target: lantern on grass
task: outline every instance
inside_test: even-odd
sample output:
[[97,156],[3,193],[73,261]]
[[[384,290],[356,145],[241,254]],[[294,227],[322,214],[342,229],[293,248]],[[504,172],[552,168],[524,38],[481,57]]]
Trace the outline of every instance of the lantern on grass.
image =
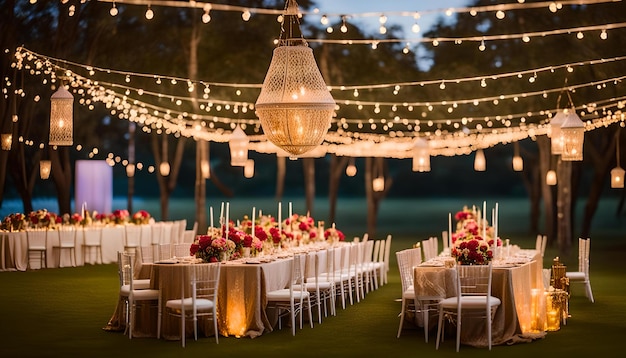
[[611,188],[624,188],[625,170],[620,167],[620,161],[619,138],[619,128],[616,137],[616,152],[617,166],[611,170]]
[[563,142],[563,146],[561,155],[561,159],[565,161],[583,161],[583,146],[585,129],[584,124],[577,114],[572,109],[568,114],[564,122],[561,127],[561,134]]
[[563,110],[558,110],[554,117],[550,120],[549,135],[551,139],[551,154],[558,155],[562,153],[563,143],[561,132],[561,127],[565,120],[568,114],[569,109],[561,109]]
[[282,18],[281,31],[278,41],[278,46],[274,50],[271,62],[256,103],[256,114],[260,120],[264,133],[270,141],[280,148],[292,155],[297,156],[309,151],[321,144],[328,130],[334,111],[335,103],[316,64],[313,52],[301,34],[299,21],[298,6],[295,0],[287,0]]
[[417,172],[428,172],[431,170],[430,165],[430,150],[428,142],[425,139],[418,137],[415,141],[413,148],[412,171]]
[[45,180],[49,178],[51,171],[51,161],[49,160],[41,160],[40,163],[40,177]]
[[58,90],[51,96],[51,105],[50,122],[49,143],[52,147],[54,145],[61,146],[71,146],[73,143],[73,103],[74,97],[70,92],[66,90],[64,86],[60,86]]
[[231,166],[245,166],[248,158],[248,147],[249,141],[247,136],[240,126],[237,126],[231,135],[229,139],[229,143],[231,158]]
[[12,134],[8,133],[4,133],[0,135],[1,145],[2,150],[10,151],[12,146]]
[[474,167],[475,171],[485,171],[486,169],[486,161],[483,150],[482,149],[478,149],[475,154]]
[[550,186],[553,186],[557,184],[557,176],[555,171],[553,170],[549,170],[546,175],[546,184]]

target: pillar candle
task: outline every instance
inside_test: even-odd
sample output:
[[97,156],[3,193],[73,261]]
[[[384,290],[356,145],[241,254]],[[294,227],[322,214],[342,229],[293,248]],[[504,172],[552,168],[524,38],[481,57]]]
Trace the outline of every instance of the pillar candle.
[[452,239],[452,220],[451,213],[449,213],[448,220],[449,218],[448,233],[448,240],[450,249],[451,249]]
[[290,220],[293,214],[292,211],[292,202],[289,202],[289,218]]
[[282,202],[279,202],[278,205],[278,222],[279,234],[282,234]]
[[214,207],[210,206],[210,227],[213,227],[214,223],[213,218],[213,208]]
[[255,207],[253,207],[252,212],[252,220],[251,235],[254,240],[255,236]]
[[487,214],[486,207],[486,201],[484,201],[483,204],[483,216],[484,216],[481,223],[483,228],[483,238],[486,238],[486,218]]
[[219,220],[220,226],[220,230],[223,223],[224,213],[224,202],[221,202],[220,215]]
[[228,238],[229,230],[229,202],[227,202],[226,205],[226,238]]

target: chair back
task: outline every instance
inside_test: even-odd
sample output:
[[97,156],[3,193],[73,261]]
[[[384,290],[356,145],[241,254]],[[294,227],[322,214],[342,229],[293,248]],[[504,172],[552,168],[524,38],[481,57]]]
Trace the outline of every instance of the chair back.
[[166,243],[159,245],[158,254],[159,260],[164,260],[168,259],[172,257],[172,244]]
[[140,232],[141,237],[140,246],[144,246],[149,245],[152,243],[152,238],[153,224],[141,224],[143,225],[139,225],[141,233]]
[[385,268],[385,272],[388,272],[390,267],[389,263],[391,246],[392,236],[393,235],[389,234],[388,235],[385,242],[384,257]]
[[406,292],[413,283],[413,278],[414,276],[413,271],[413,267],[411,264],[411,252],[408,250],[404,250],[396,252],[396,256],[400,275],[401,280],[402,292]]
[[156,222],[152,224],[151,237],[151,244],[156,246],[157,245],[161,244],[161,242],[163,234],[163,227],[164,227],[162,222]]
[[172,232],[172,227],[174,223],[170,221],[165,221],[167,222],[161,222],[161,229],[162,227],[161,233],[161,237],[160,244],[169,244],[173,243]]
[[42,229],[26,229],[27,243],[27,248],[31,250],[46,250],[46,243],[48,230]]
[[190,249],[191,243],[180,243],[174,245],[174,256],[179,258],[184,257],[190,256]]
[[449,240],[448,231],[442,231],[442,242],[444,251],[447,251],[449,248]]
[[583,272],[588,279],[589,273],[589,269],[590,243],[590,239],[588,238],[585,239],[579,238],[579,249],[578,260],[579,272]]
[[536,245],[535,249],[540,253],[542,257],[545,256],[545,251],[547,243],[547,236],[538,234],[537,237],[536,241]]
[[190,265],[191,289],[192,300],[195,307],[195,302],[199,299],[203,299],[211,301],[217,306],[219,285],[221,268],[221,263],[211,263],[213,264],[199,265]]
[[76,243],[76,228],[72,226],[64,225],[59,227],[57,231],[59,240],[59,247],[70,248],[75,247]]
[[141,246],[141,225],[128,224],[124,225],[125,233],[125,239],[124,243],[125,247],[130,248],[130,247],[137,248]]
[[154,261],[154,249],[152,245],[146,246],[145,245],[140,247],[141,261],[143,263],[153,263]]
[[118,257],[118,273],[120,285],[120,288],[127,285],[132,293],[133,287],[133,271],[134,269],[133,264],[134,256],[127,253],[118,251],[117,255]]
[[456,265],[457,281],[457,296],[463,297],[466,296],[491,296],[492,270],[492,265],[490,263],[486,265]]
[[83,245],[88,246],[101,246],[102,234],[102,228],[100,227],[91,227],[87,228],[83,228],[82,230],[83,234]]

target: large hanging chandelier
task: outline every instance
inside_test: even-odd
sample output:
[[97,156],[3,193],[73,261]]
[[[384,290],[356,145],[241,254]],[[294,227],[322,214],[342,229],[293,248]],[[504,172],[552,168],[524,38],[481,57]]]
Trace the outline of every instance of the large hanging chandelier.
[[335,103],[316,64],[313,52],[301,34],[298,13],[298,6],[295,0],[287,0],[281,24],[281,32],[278,42],[278,47],[274,49],[271,63],[262,86],[261,92],[256,103],[256,113],[260,120],[264,132],[268,139],[277,146],[292,155],[297,156],[312,150],[321,144],[328,130],[334,111]]

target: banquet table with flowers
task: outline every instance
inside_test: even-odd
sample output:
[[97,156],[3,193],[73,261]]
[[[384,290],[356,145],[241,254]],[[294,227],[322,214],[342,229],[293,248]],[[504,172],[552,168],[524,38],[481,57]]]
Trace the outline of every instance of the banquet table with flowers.
[[[161,292],[161,312],[165,312],[166,300],[181,298],[183,294],[188,295],[189,277],[188,271],[209,264],[221,264],[217,311],[218,315],[218,333],[223,336],[248,337],[253,338],[272,331],[277,321],[276,314],[267,308],[266,292],[287,287],[290,279],[294,254],[307,254],[303,269],[305,276],[313,275],[315,255],[319,266],[326,267],[326,247],[340,245],[345,238],[342,232],[334,227],[324,229],[315,225],[311,217],[292,214],[279,225],[272,216],[262,216],[252,220],[247,216],[237,225],[229,219],[219,228],[209,227],[207,234],[198,235],[189,248],[189,256],[172,258],[151,263],[139,263],[141,267],[135,270],[136,278],[150,278],[150,287]],[[135,337],[157,337],[158,310],[153,307],[143,306],[137,313],[133,333]],[[161,321],[161,337],[165,339],[180,339],[180,319],[163,314]],[[121,296],[115,311],[104,330],[113,331],[125,330],[124,303]],[[198,327],[200,336],[214,335],[212,324],[204,320]],[[186,332],[193,332],[192,323],[187,323]]]
[[[414,288],[416,297],[427,296],[445,298],[456,296],[456,271],[453,265],[492,265],[492,289],[491,294],[501,300],[492,322],[492,344],[497,345],[531,341],[545,336],[546,314],[541,252],[533,249],[521,249],[516,245],[511,245],[507,238],[505,246],[497,235],[497,215],[492,215],[492,226],[484,219],[479,210],[465,208],[454,216],[457,221],[455,233],[450,223],[449,248],[438,256],[424,262],[414,268]],[[473,321],[464,319],[461,334],[461,343],[477,347],[487,347],[488,342],[484,327],[485,320]],[[416,315],[416,323],[420,326],[437,324],[437,321],[423,322],[422,315]]]

